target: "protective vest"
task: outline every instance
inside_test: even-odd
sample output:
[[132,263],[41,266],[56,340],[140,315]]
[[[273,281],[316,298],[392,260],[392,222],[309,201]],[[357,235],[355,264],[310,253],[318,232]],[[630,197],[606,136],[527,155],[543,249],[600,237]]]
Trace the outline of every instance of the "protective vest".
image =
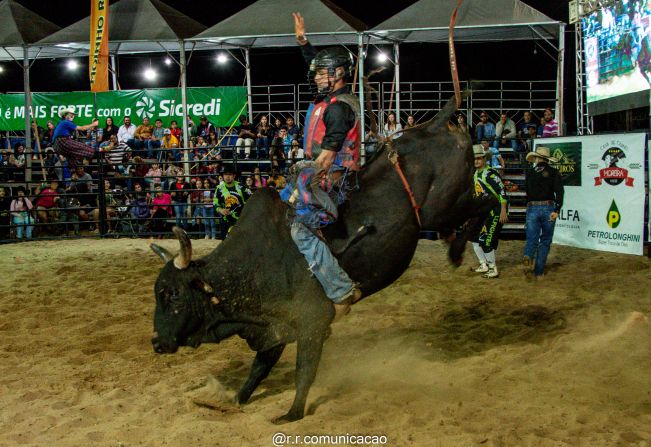
[[[235,194],[232,193],[228,188],[225,182],[223,182],[216,188],[220,193],[224,199],[226,207],[230,209],[232,205],[240,204],[233,209],[235,209],[239,206],[244,205],[244,196],[243,191],[238,182],[234,182],[235,190]],[[232,212],[229,216],[236,220],[239,219],[239,212]],[[214,201],[214,205],[219,206],[219,202],[217,197],[215,197]]]
[[475,171],[474,176],[475,196],[480,197],[484,192],[492,195],[501,203],[506,202],[506,200],[495,187],[491,185],[490,179],[503,191],[503,185],[498,173],[489,167]]
[[321,152],[323,139],[326,133],[326,128],[323,118],[326,110],[329,105],[339,101],[349,105],[355,114],[355,122],[352,128],[348,132],[341,147],[337,153],[337,157],[334,163],[352,170],[359,170],[361,140],[360,119],[360,110],[358,98],[351,94],[347,93],[338,95],[327,98],[315,105],[310,116],[307,130],[305,154],[307,159],[316,159]]

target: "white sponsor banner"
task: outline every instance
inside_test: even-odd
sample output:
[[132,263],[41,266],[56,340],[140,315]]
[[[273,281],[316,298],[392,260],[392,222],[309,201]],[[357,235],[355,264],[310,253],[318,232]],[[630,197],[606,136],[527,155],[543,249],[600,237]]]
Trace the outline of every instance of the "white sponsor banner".
[[553,156],[560,160],[556,166],[562,173],[565,186],[564,203],[555,230],[553,242],[558,244],[598,250],[639,255],[643,254],[644,231],[645,185],[644,159],[646,142],[646,135],[641,133],[556,138],[536,141],[536,146],[550,147]]

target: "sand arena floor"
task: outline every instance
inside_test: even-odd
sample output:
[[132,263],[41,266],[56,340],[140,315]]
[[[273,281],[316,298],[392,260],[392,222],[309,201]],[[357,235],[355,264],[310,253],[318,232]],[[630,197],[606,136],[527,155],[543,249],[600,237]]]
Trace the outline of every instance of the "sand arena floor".
[[[447,265],[444,245],[423,240],[411,267],[396,284],[355,306],[351,314],[333,327],[308,404],[308,415],[302,421],[278,427],[269,421],[288,410],[294,395],[293,374],[296,345],[290,345],[268,379],[262,383],[249,405],[238,408],[229,403],[246,376],[253,354],[242,340],[233,337],[219,345],[203,345],[197,349],[183,348],[175,355],[156,355],[151,349],[153,285],[161,265],[144,240],[121,239],[23,243],[0,247],[0,446],[272,446],[272,434],[385,434],[391,446],[651,446],[651,263],[647,258],[601,253],[555,246],[549,259],[550,273],[542,282],[527,282],[518,266],[523,242],[502,242],[499,254],[502,278],[488,281],[469,271],[472,252],[468,249],[466,265],[454,271]],[[195,258],[211,251],[215,241],[194,241]],[[161,245],[176,251],[175,240],[164,240]]]

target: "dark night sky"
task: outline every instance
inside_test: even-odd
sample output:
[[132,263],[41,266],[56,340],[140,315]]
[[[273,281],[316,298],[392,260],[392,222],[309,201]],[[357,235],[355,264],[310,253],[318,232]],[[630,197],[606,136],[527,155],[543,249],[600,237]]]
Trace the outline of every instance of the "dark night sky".
[[[457,55],[461,79],[528,80],[554,79],[556,63],[539,49],[534,55],[534,42],[506,42],[481,44],[457,44]],[[297,46],[281,49],[256,49],[251,51],[252,81],[254,85],[300,83],[305,81],[305,66]],[[448,64],[447,44],[402,44],[401,49],[401,81],[450,81]],[[119,56],[119,85],[125,89],[152,87],[172,87],[178,84],[178,68],[163,65],[163,54],[143,56]],[[34,65],[31,74],[32,91],[68,91],[88,89],[87,70],[81,69],[74,73],[64,70],[65,59],[37,61]],[[197,52],[193,56],[188,69],[188,86],[242,85],[244,81],[244,69],[238,64],[216,65],[213,52]],[[250,0],[235,2],[200,0],[163,0],[167,4],[207,26],[211,26],[254,2]],[[24,6],[62,27],[69,25],[89,15],[89,2],[85,0],[72,1],[58,0],[17,0]],[[365,6],[369,3],[335,0],[336,4],[372,27],[380,23],[416,1],[374,0],[372,10]],[[568,8],[567,2],[555,0],[523,0],[527,3],[553,19],[567,22]],[[4,71],[1,75],[1,91],[22,91],[22,70],[14,62],[3,62]],[[156,84],[146,84],[140,73],[150,63],[159,68],[159,77]],[[566,54],[566,73],[573,73],[573,27],[568,27],[567,42],[570,46]],[[286,11],[266,13],[286,14],[288,30],[294,30],[290,7]],[[386,71],[374,80],[389,81],[393,78],[392,69]],[[573,75],[568,75],[567,80],[573,79]]]

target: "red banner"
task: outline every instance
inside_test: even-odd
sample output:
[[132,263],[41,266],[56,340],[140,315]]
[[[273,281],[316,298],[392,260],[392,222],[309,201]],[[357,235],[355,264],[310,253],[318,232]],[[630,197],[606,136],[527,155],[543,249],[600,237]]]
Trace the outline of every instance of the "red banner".
[[599,177],[595,177],[595,186],[601,185],[603,180],[606,179],[625,180],[625,185],[633,188],[634,178],[628,176],[628,170],[623,168],[613,167],[605,168],[599,171]]

